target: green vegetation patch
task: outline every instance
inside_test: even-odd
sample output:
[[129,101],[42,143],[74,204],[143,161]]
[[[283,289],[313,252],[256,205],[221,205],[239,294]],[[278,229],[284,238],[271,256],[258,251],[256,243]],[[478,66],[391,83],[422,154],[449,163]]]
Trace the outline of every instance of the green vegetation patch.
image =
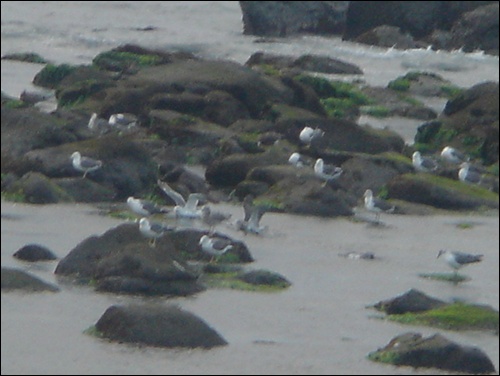
[[407,79],[402,77],[400,77],[396,79],[389,82],[388,87],[390,89],[395,91],[404,92],[409,90],[411,85],[410,80]]
[[122,71],[134,66],[139,67],[154,66],[162,63],[163,61],[162,57],[152,54],[139,54],[130,52],[108,51],[98,54],[92,61],[94,65],[101,69],[115,71]]
[[418,313],[408,313],[397,315],[388,315],[389,319],[400,323],[416,325],[425,325],[452,330],[492,330],[498,332],[499,326],[499,312],[488,306],[480,305],[474,305],[458,302],[435,309]]
[[[206,286],[213,288],[235,289],[237,290],[261,292],[275,292],[280,291],[290,286],[291,284],[279,278],[272,279],[271,277],[265,280],[269,283],[248,283],[241,279],[246,275],[240,271],[227,271],[229,272],[213,273],[204,274],[202,279]],[[274,273],[262,271],[256,271],[260,273],[265,273],[270,275],[274,275]]]
[[320,98],[320,100],[326,111],[330,117],[340,118],[345,116],[349,111],[363,105],[367,105],[372,103],[372,100],[364,94],[353,84],[341,81],[331,81],[324,78],[302,74],[295,77],[296,80],[312,88]]
[[365,106],[361,107],[361,113],[371,116],[379,118],[382,118],[387,117],[391,115],[390,109],[386,107],[381,105],[377,105],[373,106]]

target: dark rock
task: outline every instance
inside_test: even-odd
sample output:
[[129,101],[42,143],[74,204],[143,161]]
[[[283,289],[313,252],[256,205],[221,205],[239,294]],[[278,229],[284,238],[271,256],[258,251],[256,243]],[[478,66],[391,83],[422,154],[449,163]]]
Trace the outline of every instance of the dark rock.
[[115,341],[142,344],[159,347],[183,347],[194,348],[198,347],[209,348],[228,344],[217,332],[196,315],[173,306],[149,305],[117,305],[109,307],[94,326],[103,337]]
[[14,253],[12,256],[21,260],[34,262],[35,261],[48,261],[57,259],[57,256],[48,248],[38,244],[29,244],[24,246]]
[[89,237],[76,246],[56,267],[55,274],[80,279],[86,282],[92,280],[96,281],[97,289],[101,291],[108,291],[134,294],[157,295],[167,295],[178,294],[184,296],[204,290],[196,281],[198,275],[185,265],[172,242],[166,235],[158,239],[155,247],[149,246],[146,240],[139,231],[137,224],[124,224],[111,229],[100,236]]
[[243,16],[244,34],[250,35],[271,36],[278,36],[283,37],[299,33],[335,34],[339,34],[344,30],[345,16],[349,2],[345,1],[320,1],[298,2],[274,1],[239,1]]
[[327,56],[319,55],[311,55],[309,54],[296,57],[289,55],[278,55],[260,51],[251,55],[245,64],[246,66],[265,65],[270,65],[279,69],[300,69],[300,70],[316,72],[332,74],[364,74],[358,66],[336,59]]
[[[206,260],[206,255],[200,248],[199,241],[202,236],[208,234],[208,231],[193,229],[180,229],[173,232],[169,232],[166,236],[174,245],[177,250],[182,253],[183,257],[192,260]],[[235,256],[236,258],[233,262],[249,263],[254,261],[254,260],[248,249],[248,248],[244,242],[236,240],[222,233],[215,233],[216,236],[225,239],[230,240],[233,246],[233,248],[227,251],[225,255]]]
[[40,149],[65,143],[74,142],[81,138],[71,123],[51,115],[43,113],[34,108],[14,109],[7,108],[2,106],[1,117],[2,128],[1,129],[1,142],[2,156],[7,155],[16,158],[20,157],[27,152],[34,149]]
[[447,304],[446,302],[432,298],[418,290],[412,289],[396,297],[378,302],[373,307],[389,315],[398,314],[403,314],[409,312],[421,312],[441,307]]
[[58,287],[43,281],[36,277],[28,273],[21,270],[12,268],[2,267],[1,270],[1,287],[2,291],[17,290],[21,290],[29,292],[33,292],[48,291],[55,292],[60,291]]
[[459,345],[438,334],[425,338],[421,334],[409,332],[398,336],[394,338],[384,347],[368,355],[369,359],[401,366],[435,368],[458,372],[477,374],[485,374],[496,372],[493,364],[489,357],[480,349],[476,347]]
[[400,93],[387,88],[377,87],[370,87],[368,86],[361,89],[362,92],[376,102],[376,106],[382,106],[387,110],[388,116],[398,116],[426,120],[437,118],[437,113],[432,109],[427,107],[422,104],[415,104],[415,102],[406,100],[404,96]]
[[355,42],[360,43],[377,46],[401,49],[410,49],[418,47],[411,35],[402,33],[400,28],[395,26],[382,25],[374,28],[360,35],[354,39]]
[[493,2],[492,4],[481,6],[469,12],[463,13],[460,18],[456,21],[451,30],[451,38],[448,45],[448,49],[456,49],[463,48],[464,51],[471,52],[477,50],[482,50],[490,54],[498,55],[499,51],[499,6],[498,2]]
[[72,202],[73,198],[56,184],[44,175],[36,172],[28,172],[20,179],[9,186],[8,192],[21,195],[24,201],[33,204],[43,204],[63,202]]
[[238,275],[237,278],[247,283],[255,285],[262,285],[282,287],[287,287],[292,284],[285,278],[277,273],[264,270],[253,270],[251,271],[243,272]]
[[380,25],[387,25],[399,27],[404,32],[408,32],[414,37],[418,39],[422,38],[429,34],[435,29],[449,30],[455,20],[459,18],[462,13],[469,11],[482,5],[490,3],[486,1],[481,2],[463,1],[434,1],[420,2],[412,1],[402,2],[380,1],[356,1],[349,3],[349,7],[347,13],[346,28],[343,37],[346,39],[352,39],[361,34]]
[[457,182],[449,179],[433,176],[428,176],[428,174],[404,174],[396,177],[387,184],[389,198],[404,200],[415,203],[429,205],[438,208],[453,210],[477,209],[481,207],[499,208],[498,195],[497,195],[485,189],[470,189],[461,182]]

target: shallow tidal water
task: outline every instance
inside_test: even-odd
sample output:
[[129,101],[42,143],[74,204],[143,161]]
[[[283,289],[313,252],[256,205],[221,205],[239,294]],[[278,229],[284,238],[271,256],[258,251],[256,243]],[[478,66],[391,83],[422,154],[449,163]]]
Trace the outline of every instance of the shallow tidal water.
[[[47,246],[61,258],[88,236],[101,234],[123,221],[98,215],[95,207],[84,205],[56,205],[34,206],[2,202],[2,266],[19,267],[60,286],[61,292],[35,294],[12,292],[1,294],[2,313],[1,374],[118,374],[369,374],[448,374],[442,371],[393,367],[366,360],[367,353],[385,345],[395,336],[412,330],[428,336],[438,332],[459,343],[481,347],[499,369],[498,335],[473,331],[457,332],[425,327],[405,326],[380,319],[381,315],[367,306],[415,288],[431,296],[448,301],[459,300],[490,305],[498,310],[499,294],[498,216],[415,216],[387,215],[382,217],[385,227],[342,219],[323,219],[267,213],[261,221],[269,230],[264,237],[241,234],[229,226],[222,226],[218,230],[245,242],[256,261],[245,267],[279,272],[293,284],[288,289],[273,293],[251,292],[223,289],[212,289],[187,298],[147,298],[94,292],[91,287],[59,284],[53,273],[58,262],[30,264],[13,259],[12,254],[23,245],[33,242]],[[108,307],[114,304],[150,301],[175,304],[201,317],[228,341],[229,345],[209,350],[162,349],[115,343],[85,335],[83,331],[95,323]],[[442,248],[485,254],[484,261],[461,270],[471,280],[457,285],[420,278],[419,273],[449,272],[449,267],[435,255]],[[356,260],[338,256],[348,252],[374,252],[376,260]],[[216,208],[232,213],[235,220],[243,216],[242,207],[224,204]],[[372,215],[360,209],[358,217],[371,219]],[[470,223],[469,228],[460,228],[459,223]]]

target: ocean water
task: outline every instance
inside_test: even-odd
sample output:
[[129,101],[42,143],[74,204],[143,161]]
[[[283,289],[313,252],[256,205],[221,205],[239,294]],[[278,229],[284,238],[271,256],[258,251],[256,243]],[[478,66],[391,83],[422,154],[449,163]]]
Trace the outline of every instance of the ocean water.
[[[95,293],[91,288],[62,285],[59,294],[1,293],[2,317],[1,374],[409,374],[420,375],[449,374],[443,371],[400,368],[373,363],[366,359],[367,353],[385,345],[393,336],[415,330],[427,336],[439,332],[458,343],[482,347],[499,369],[498,336],[490,333],[440,331],[434,328],[407,327],[377,319],[365,306],[414,288],[446,301],[458,299],[491,305],[498,310],[499,283],[498,238],[498,213],[490,217],[464,215],[423,217],[394,215],[383,217],[388,228],[379,229],[341,219],[329,220],[266,213],[262,223],[270,227],[271,236],[267,238],[244,236],[230,229],[220,230],[246,243],[257,261],[249,267],[268,269],[281,273],[293,283],[290,288],[278,295],[225,290],[209,290],[191,298],[161,299],[165,304],[174,303],[200,316],[229,341],[229,346],[210,350],[166,350],[112,343],[81,334],[112,304],[149,301],[148,299]],[[189,51],[206,58],[227,59],[243,63],[256,51],[295,55],[322,54],[356,64],[366,73],[362,77],[344,76],[331,77],[348,80],[361,78],[369,84],[382,86],[411,70],[434,72],[464,88],[480,82],[499,79],[499,58],[479,52],[470,53],[423,50],[401,50],[372,47],[342,41],[337,37],[300,36],[292,38],[276,38],[263,42],[258,37],[242,35],[241,11],[237,2],[211,1],[186,2],[122,1],[1,1],[1,55],[18,52],[35,52],[55,63],[88,64],[98,53],[126,43],[164,49]],[[101,234],[121,221],[99,216],[92,207],[85,205],[23,205],[2,202],[1,237],[1,265],[21,268],[53,283],[58,283],[53,273],[56,263],[30,265],[14,260],[11,255],[26,243],[37,243],[48,246],[61,258],[86,237]],[[458,286],[421,279],[418,272],[446,272],[447,266],[434,257],[441,247],[486,255],[484,261],[463,271],[472,280]],[[33,87],[31,81],[42,65],[1,60],[1,90],[13,96]],[[419,122],[406,119],[377,120],[365,117],[360,122],[397,129],[409,143]],[[339,258],[338,253],[370,251],[380,257],[376,262]],[[240,207],[226,205],[221,208],[239,219],[243,212]],[[439,100],[428,103],[439,112],[445,102]],[[471,229],[460,229],[459,223],[472,223]]]

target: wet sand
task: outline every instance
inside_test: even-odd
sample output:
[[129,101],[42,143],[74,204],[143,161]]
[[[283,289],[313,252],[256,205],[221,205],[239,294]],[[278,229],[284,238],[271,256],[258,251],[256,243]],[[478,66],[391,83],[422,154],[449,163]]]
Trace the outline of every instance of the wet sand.
[[[425,327],[405,326],[378,319],[379,314],[366,306],[415,288],[431,296],[448,301],[459,299],[474,303],[488,304],[499,310],[499,214],[485,215],[381,216],[387,227],[378,227],[345,219],[324,219],[267,213],[261,223],[270,226],[266,237],[245,236],[228,227],[220,227],[219,231],[245,241],[256,261],[246,267],[272,270],[284,275],[293,285],[279,293],[262,293],[220,289],[206,291],[189,298],[146,298],[97,293],[90,288],[59,284],[62,292],[30,294],[16,292],[2,293],[1,374],[375,374],[414,374],[418,375],[449,374],[443,371],[395,367],[371,362],[365,358],[369,352],[385,345],[396,335],[410,331],[417,331],[427,336],[439,332],[460,344],[477,346],[485,351],[499,370],[499,351],[498,334],[469,331],[460,333]],[[94,207],[85,205],[52,205],[38,206],[15,204],[2,201],[1,265],[22,268],[50,282],[58,283],[53,273],[58,262],[30,264],[13,259],[12,254],[27,243],[37,243],[47,246],[61,258],[86,237],[103,233],[123,221],[98,215]],[[95,323],[107,308],[115,303],[161,301],[165,304],[177,304],[201,317],[229,342],[228,346],[207,350],[161,349],[113,343],[83,334],[84,330]],[[418,273],[449,272],[449,267],[435,255],[442,248],[484,254],[484,260],[460,271],[472,279],[459,285],[419,278]],[[347,252],[374,252],[379,260],[354,260],[338,256]],[[244,215],[241,207],[223,204],[216,209],[232,213],[234,221]],[[456,225],[465,222],[472,224],[471,228],[461,228]],[[374,217],[360,210],[360,216]]]

